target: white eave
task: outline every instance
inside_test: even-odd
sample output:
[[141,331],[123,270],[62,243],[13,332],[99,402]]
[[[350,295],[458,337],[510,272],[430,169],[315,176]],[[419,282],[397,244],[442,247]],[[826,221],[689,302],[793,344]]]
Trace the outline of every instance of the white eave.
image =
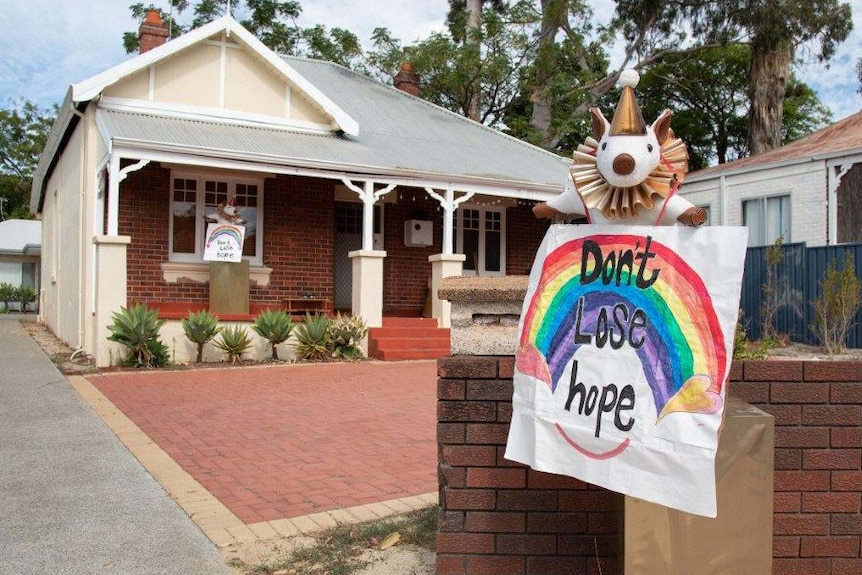
[[320,107],[323,112],[331,118],[335,128],[351,136],[359,136],[359,124],[325,95],[230,16],[225,16],[206,25],[191,31],[147,52],[72,86],[71,91],[72,100],[77,103],[91,100],[99,95],[107,87],[151,65],[159,62],[194,44],[206,39],[222,31],[235,36],[244,44],[253,50],[271,66],[282,74],[301,92]]

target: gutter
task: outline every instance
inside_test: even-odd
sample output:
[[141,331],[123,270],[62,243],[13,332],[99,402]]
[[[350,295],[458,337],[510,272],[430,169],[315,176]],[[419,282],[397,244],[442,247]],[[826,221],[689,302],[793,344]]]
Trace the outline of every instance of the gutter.
[[[402,169],[389,169],[373,166],[311,160],[211,149],[205,149],[179,145],[113,138],[113,153],[126,157],[125,151],[138,151],[135,157],[146,158],[148,152],[157,153],[148,160],[195,164],[189,156],[200,158],[199,166],[211,165],[210,159],[220,159],[242,163],[242,169],[299,175],[310,175],[332,179],[365,179],[372,178],[379,183],[394,183],[408,186],[420,186],[445,187],[450,184],[460,184],[459,191],[466,191],[470,188],[477,188],[478,193],[494,194],[503,197],[516,197],[543,200],[550,199],[561,193],[563,185],[533,183],[497,179],[478,176],[465,176],[455,177],[437,172],[424,172]],[[501,194],[499,187],[517,188],[517,193]],[[561,161],[561,178],[566,175],[566,164]],[[171,158],[155,157],[160,152]],[[258,164],[259,169],[254,170],[250,163]],[[184,154],[186,158],[176,158]]]

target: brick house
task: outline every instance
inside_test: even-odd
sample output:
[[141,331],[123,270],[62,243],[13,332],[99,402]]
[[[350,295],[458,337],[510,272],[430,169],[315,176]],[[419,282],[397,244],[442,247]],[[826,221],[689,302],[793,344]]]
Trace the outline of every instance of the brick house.
[[757,156],[745,158],[689,174],[680,193],[694,204],[708,209],[711,223],[719,225],[746,225],[749,229],[749,246],[770,245],[781,235],[785,243],[805,242],[812,247],[862,241],[862,111],[786,145]]
[[[420,98],[330,63],[276,55],[228,16],[169,41],[156,11],[141,25],[141,54],[69,88],[35,174],[30,208],[43,219],[41,316],[51,329],[69,344],[95,356],[99,365],[111,364],[119,352],[106,339],[113,312],[139,301],[158,308],[168,321],[161,335],[179,361],[191,355],[177,321],[189,311],[210,306],[210,264],[202,258],[206,217],[218,203],[233,199],[248,223],[242,257],[248,262],[248,312],[226,318],[246,322],[260,309],[282,307],[300,315],[307,309],[340,310],[362,316],[372,328],[384,325],[384,318],[425,315],[448,327],[448,303],[437,299],[435,287],[444,276],[527,274],[547,224],[533,218],[531,206],[560,192],[566,182],[568,161],[426,102]],[[396,77],[415,93],[416,77],[406,68]]]

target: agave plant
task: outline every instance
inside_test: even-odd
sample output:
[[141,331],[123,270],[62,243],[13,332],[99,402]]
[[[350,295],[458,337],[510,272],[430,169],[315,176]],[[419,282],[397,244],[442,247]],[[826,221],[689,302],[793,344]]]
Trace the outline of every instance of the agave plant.
[[107,326],[111,333],[108,339],[121,344],[129,349],[129,355],[122,361],[122,365],[134,367],[162,367],[170,364],[169,348],[160,340],[159,331],[165,320],[158,319],[157,311],[149,308],[145,305],[138,303],[129,308],[123,308],[112,315],[113,325]]
[[268,340],[272,350],[271,359],[278,360],[277,345],[287,340],[290,336],[294,326],[290,317],[284,310],[265,310],[256,317],[254,324],[250,327],[260,336]]
[[339,313],[331,323],[331,338],[332,356],[347,359],[358,359],[364,357],[359,344],[365,336],[367,332],[367,327],[364,321],[361,317],[349,315],[342,315]]
[[214,341],[213,345],[225,352],[228,356],[228,360],[232,363],[236,363],[242,359],[242,355],[251,347],[252,341],[246,329],[238,324],[222,328],[219,339]]
[[321,314],[306,314],[305,320],[296,326],[294,332],[297,340],[295,347],[298,356],[303,359],[312,360],[319,360],[326,359],[330,354],[331,335],[330,331],[331,321],[328,316]]
[[207,310],[203,310],[197,313],[189,312],[188,317],[182,320],[182,327],[186,336],[189,340],[197,345],[197,353],[196,362],[200,364],[203,360],[203,351],[205,344],[212,340],[222,330],[218,325],[218,318],[213,315]]

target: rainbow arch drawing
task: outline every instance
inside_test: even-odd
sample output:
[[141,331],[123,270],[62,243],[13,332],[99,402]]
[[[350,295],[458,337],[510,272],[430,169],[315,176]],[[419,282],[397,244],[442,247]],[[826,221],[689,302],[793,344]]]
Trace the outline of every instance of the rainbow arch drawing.
[[241,249],[243,244],[243,238],[239,229],[235,225],[221,224],[214,228],[208,236],[206,244],[210,244],[220,239],[225,238],[233,242]]
[[635,287],[632,272],[623,272],[618,286],[615,281],[605,286],[602,281],[581,284],[582,267],[588,277],[596,270],[595,258],[584,258],[584,241],[596,242],[604,253],[621,253],[644,245],[645,236],[607,234],[594,235],[565,242],[547,255],[535,290],[525,305],[515,367],[519,372],[545,382],[554,393],[567,366],[581,345],[576,342],[578,302],[582,302],[581,332],[593,333],[601,310],[623,302],[629,309],[642,309],[648,320],[639,333],[644,342],[636,351],[654,399],[658,420],[671,413],[678,412],[713,414],[721,410],[727,360],[727,352],[721,327],[709,293],[699,275],[671,248],[652,240],[650,268],[661,271],[654,282],[646,288]]

